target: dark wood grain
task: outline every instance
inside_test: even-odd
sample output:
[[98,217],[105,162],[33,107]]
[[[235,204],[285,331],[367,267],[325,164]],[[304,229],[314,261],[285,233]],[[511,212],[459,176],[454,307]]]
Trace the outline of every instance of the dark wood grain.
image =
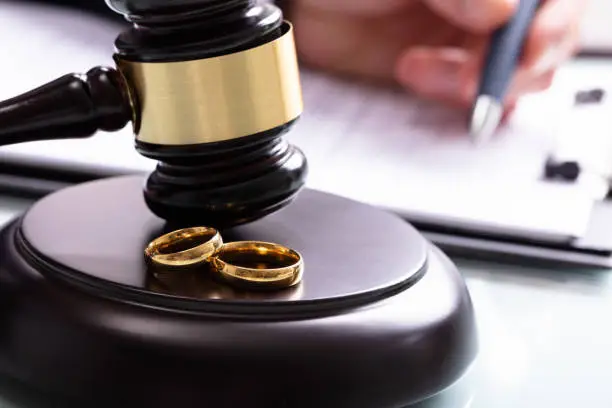
[[97,67],[83,75],[69,74],[35,89],[0,103],[0,145],[4,145],[43,140],[90,137],[98,131],[115,131],[123,128],[131,118],[129,101],[120,83],[119,74],[111,68]]
[[[462,277],[450,260],[398,217],[366,205],[319,192],[302,190],[308,170],[304,155],[281,138],[295,123],[290,122],[269,131],[221,143],[171,147],[138,143],[138,152],[161,162],[141,191],[144,178],[134,177],[110,179],[64,189],[41,200],[24,215],[0,231],[0,371],[35,387],[82,400],[81,406],[192,407],[298,408],[327,407],[395,408],[416,402],[442,391],[462,376],[473,362],[477,351],[476,328],[470,296]],[[282,16],[277,8],[239,0],[108,0],[110,5],[134,24],[116,40],[121,57],[144,61],[173,61],[221,55],[275,39]],[[161,276],[145,268],[143,250],[148,241],[163,232],[196,222],[220,227],[226,241],[253,239],[277,242],[301,251],[306,266],[302,283],[288,291],[252,294],[234,290],[201,276]],[[97,128],[111,129],[124,123],[118,96],[99,83],[70,75],[26,98],[57,102],[51,108],[65,113],[56,118],[74,126],[39,135],[46,137],[91,133],[94,118]],[[21,102],[10,134],[27,127],[25,111],[37,121],[42,113]]]
[[161,161],[146,182],[144,190],[145,199],[151,210],[160,217],[180,226],[198,224],[224,228],[253,222],[283,208],[293,200],[305,184],[308,168],[306,159],[302,151],[286,142],[280,135],[289,128],[289,124],[280,128],[232,141],[191,146],[161,147],[138,143],[137,149],[144,155]]
[[263,4],[249,0],[180,0],[171,2],[164,0],[109,0],[112,9],[123,14],[127,20],[135,23],[132,28],[123,32],[116,41],[117,52],[124,58],[140,61],[182,61],[192,59],[208,58],[247,49],[273,40],[280,36],[283,16],[281,10],[273,4]]
[[[192,289],[203,294],[193,299],[180,301],[181,307],[214,310],[220,307],[218,300],[224,300],[225,310],[250,314],[259,312],[275,300],[267,312],[307,309],[317,299],[322,308],[352,300],[361,304],[402,287],[409,286],[421,277],[426,267],[427,252],[425,241],[414,228],[393,215],[358,202],[312,190],[305,190],[291,205],[259,221],[229,229],[221,230],[224,242],[255,240],[282,243],[300,252],[304,258],[306,273],[298,290],[262,295],[232,291],[217,293],[219,288],[208,279],[194,280]],[[163,274],[152,275],[144,260],[143,250],[151,239],[176,228],[150,213],[139,189],[143,181],[142,177],[123,177],[82,184],[45,197],[33,205],[24,218],[21,228],[24,239],[41,264],[45,263],[53,271],[55,265],[66,271],[53,275],[63,276],[70,282],[86,280],[88,286],[110,295],[113,290],[108,281],[122,288],[117,294],[123,301],[133,296],[168,308],[181,299],[161,297],[148,290],[150,282],[164,283]],[[208,286],[215,294],[207,298],[204,286]],[[84,206],[85,201],[97,204]],[[67,242],[71,250],[66,251]]]
[[473,307],[464,281],[452,263],[400,218],[366,205],[307,189],[293,204],[264,220],[222,232],[227,241],[258,238],[287,244],[303,252],[306,272],[301,286],[285,292],[246,293],[213,283],[204,276],[151,277],[143,267],[142,246],[168,227],[148,211],[136,187],[143,181],[136,176],[94,182],[63,190],[40,201],[23,217],[0,231],[0,311],[1,333],[0,370],[37,387],[81,399],[83,405],[130,406],[154,408],[185,407],[303,408],[322,407],[396,408],[415,402],[444,390],[463,375],[475,359],[477,345]]
[[[308,171],[307,160],[300,150],[285,143],[283,136],[294,124],[295,118],[273,129],[226,142],[179,146],[156,145],[135,141],[138,153],[161,162],[145,185],[143,193],[150,208],[156,215],[175,223],[206,223],[219,228],[248,223],[266,216],[288,205],[305,184]],[[124,17],[129,26],[116,39],[116,51],[119,58],[137,61],[169,62],[206,58],[238,52],[275,40],[282,34],[283,14],[277,6],[246,0],[108,0],[109,8]],[[87,137],[100,130],[113,131],[123,128],[133,116],[124,86],[120,86],[118,74],[112,69],[95,68],[84,76],[71,74],[15,98],[0,103],[0,145],[40,140]],[[134,101],[137,110],[139,101]]]
[[[170,146],[154,145],[136,140],[136,149],[144,156],[161,162],[145,185],[144,192],[149,208],[158,216],[178,224],[201,223],[221,228],[248,223],[266,216],[288,205],[305,184],[308,171],[307,159],[300,150],[284,142],[283,135],[295,125],[294,119],[273,129],[229,141],[207,144]],[[275,40],[282,34],[283,13],[277,6],[249,0],[179,0],[170,2],[163,0],[109,0],[110,7],[133,23],[133,27],[124,31],[115,42],[117,53],[121,58],[138,61],[168,62],[207,58],[238,52]]]

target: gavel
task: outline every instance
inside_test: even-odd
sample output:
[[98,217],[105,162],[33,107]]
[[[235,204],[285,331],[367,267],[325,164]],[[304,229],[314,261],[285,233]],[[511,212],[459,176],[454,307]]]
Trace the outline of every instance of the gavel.
[[[140,175],[105,178],[65,188],[39,199],[27,211],[0,229],[0,322],[0,371],[33,386],[85,401],[102,402],[110,406],[294,408],[357,406],[367,408],[406,406],[436,395],[464,376],[478,352],[474,311],[466,284],[453,262],[400,216],[338,195],[304,187],[308,165],[303,153],[283,138],[303,113],[301,86],[292,27],[278,5],[246,0],[107,0],[107,5],[132,24],[116,38],[115,67],[96,67],[83,74],[70,74],[0,104],[0,145],[41,140],[90,137],[100,131],[112,132],[132,125],[136,151],[159,163],[146,180]],[[298,254],[299,284],[270,291],[251,291],[215,282],[214,273],[234,269],[233,278],[244,278],[236,267],[245,258],[219,260],[218,251],[256,241],[267,245],[247,245],[247,254],[277,262],[273,242]],[[215,232],[207,248],[216,253],[211,266],[163,273],[148,266],[144,254],[162,254],[167,234],[177,226]],[[186,251],[180,246],[161,255],[166,260]],[[263,272],[287,270],[270,261]],[[253,276],[263,276],[258,262]]]
[[158,216],[175,224],[198,223],[224,228],[251,222],[274,212],[288,205],[304,185],[308,167],[306,158],[298,148],[287,143],[283,138],[303,112],[301,88],[292,27],[276,4],[263,4],[250,0],[181,0],[169,2],[158,0],[108,0],[106,4],[132,24],[116,38],[115,67],[96,67],[83,74],[68,74],[42,86],[0,103],[0,145],[46,140],[90,137],[101,131],[111,132],[121,130],[131,122],[135,138],[135,149],[145,157],[159,161],[144,188],[144,196],[149,209]]

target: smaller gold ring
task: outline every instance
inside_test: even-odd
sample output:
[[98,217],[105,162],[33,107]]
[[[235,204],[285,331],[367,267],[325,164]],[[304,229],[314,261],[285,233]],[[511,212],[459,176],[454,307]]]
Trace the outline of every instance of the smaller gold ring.
[[304,266],[302,257],[297,251],[277,244],[258,241],[241,241],[237,242],[226,243],[211,260],[213,271],[219,277],[229,283],[241,287],[251,289],[279,289],[291,287],[299,283],[302,278]]
[[193,227],[174,231],[161,236],[150,242],[145,251],[145,256],[147,260],[155,266],[172,267],[189,267],[203,263],[210,260],[218,251],[224,245],[220,234],[216,229],[208,227]]

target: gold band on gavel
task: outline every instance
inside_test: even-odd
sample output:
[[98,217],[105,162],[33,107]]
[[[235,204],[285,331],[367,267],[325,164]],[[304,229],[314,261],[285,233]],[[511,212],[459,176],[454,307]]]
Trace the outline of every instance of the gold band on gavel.
[[283,26],[284,34],[274,41],[249,49],[231,54],[204,59],[179,62],[137,62],[115,57],[117,67],[125,78],[133,99],[134,117],[134,130],[137,141],[162,145],[182,145],[208,143],[234,139],[272,129],[296,119],[303,111],[301,87],[292,26],[286,22]]

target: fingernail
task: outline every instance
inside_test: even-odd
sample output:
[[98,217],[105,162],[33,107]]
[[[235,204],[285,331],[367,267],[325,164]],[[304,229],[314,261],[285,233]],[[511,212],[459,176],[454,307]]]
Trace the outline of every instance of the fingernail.
[[477,91],[478,85],[477,81],[473,80],[466,80],[462,83],[461,87],[462,91],[462,100],[466,102],[466,103],[470,103],[475,99]]
[[532,72],[533,70],[534,75],[539,76],[549,71],[557,66],[563,60],[566,53],[565,47],[563,43],[557,43],[548,47],[543,53],[536,61],[533,66]]
[[497,0],[484,2],[481,0],[462,0],[463,5],[462,6],[464,15],[474,23],[478,25],[476,28],[487,28],[494,27],[508,20],[516,8],[519,0]]
[[461,83],[458,76],[459,67],[455,64],[444,61],[431,66],[430,68],[424,72],[420,80],[422,81],[422,86],[427,89],[432,93],[441,94],[455,94],[461,92]]
[[459,79],[460,69],[463,63],[463,58],[458,55],[453,57],[448,51],[444,57],[439,51],[435,52],[428,52],[420,50],[416,50],[409,53],[402,59],[400,71],[398,74],[399,80],[405,85],[414,88],[418,91],[436,94],[455,94],[461,92],[461,83]]

